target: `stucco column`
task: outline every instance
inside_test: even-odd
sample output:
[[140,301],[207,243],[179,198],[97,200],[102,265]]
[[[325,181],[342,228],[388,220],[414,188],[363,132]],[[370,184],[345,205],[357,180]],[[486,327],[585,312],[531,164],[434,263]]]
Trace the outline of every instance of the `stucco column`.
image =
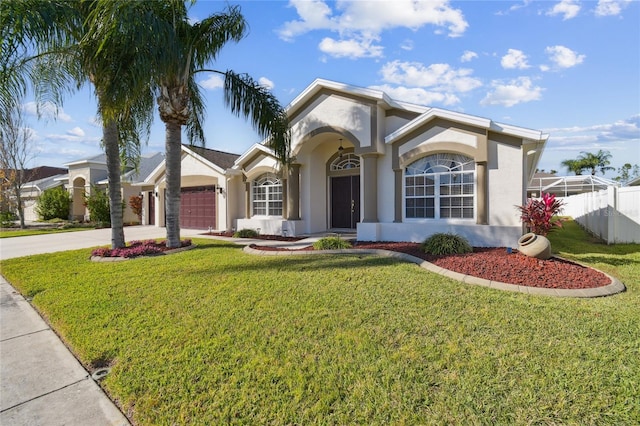
[[245,181],[245,216],[244,214],[245,219],[249,219],[251,215],[251,182],[247,181]]
[[301,164],[293,163],[289,166],[288,173],[289,173],[287,185],[287,220],[300,220],[300,191],[299,187],[300,185],[300,170]]
[[288,217],[288,179],[284,178],[282,181],[282,218],[286,220]]
[[378,156],[375,152],[370,154],[361,154],[362,161],[361,168],[362,172],[363,194],[363,222],[368,222],[373,223],[378,222],[377,209],[377,194],[378,190],[377,179],[377,164]]
[[394,223],[402,223],[402,218],[403,202],[402,198],[403,178],[403,173],[402,169],[394,169]]
[[487,177],[486,172],[487,166],[487,162],[482,161],[480,162],[476,162],[477,192],[477,201],[476,205],[477,209],[477,224],[484,225],[488,224],[487,203]]

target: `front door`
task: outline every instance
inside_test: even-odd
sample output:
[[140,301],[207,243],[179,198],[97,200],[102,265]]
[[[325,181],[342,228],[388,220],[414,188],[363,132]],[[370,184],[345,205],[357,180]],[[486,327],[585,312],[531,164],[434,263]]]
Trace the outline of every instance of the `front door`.
[[355,229],[360,219],[360,175],[349,176],[331,177],[331,228]]
[[151,225],[155,225],[155,201],[154,192],[150,191],[149,193],[148,191],[148,207],[149,205],[148,224]]

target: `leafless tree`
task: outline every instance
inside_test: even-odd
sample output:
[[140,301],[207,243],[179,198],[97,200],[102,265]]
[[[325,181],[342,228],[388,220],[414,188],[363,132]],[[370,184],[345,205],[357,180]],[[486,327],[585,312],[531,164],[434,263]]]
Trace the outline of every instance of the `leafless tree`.
[[26,167],[27,163],[33,159],[32,132],[25,127],[22,112],[19,108],[14,108],[11,113],[7,115],[6,120],[0,129],[0,167],[2,170],[2,186],[3,198],[8,207],[14,207],[18,214],[21,229],[25,227],[24,212],[24,208],[21,193],[21,187],[32,178]]

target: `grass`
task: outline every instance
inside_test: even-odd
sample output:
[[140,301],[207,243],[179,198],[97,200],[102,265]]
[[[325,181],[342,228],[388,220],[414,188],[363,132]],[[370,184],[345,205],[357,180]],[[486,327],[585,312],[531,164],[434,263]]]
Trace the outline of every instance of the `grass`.
[[233,244],[197,239],[198,248],[174,255],[113,263],[89,263],[89,249],[2,261],[2,274],[33,302],[86,365],[114,367],[102,383],[109,394],[130,414],[137,425],[158,424],[609,424],[635,424],[640,416],[638,397],[640,390],[640,245],[609,246],[592,243],[578,227],[571,225],[549,237],[559,254],[593,264],[617,276],[629,287],[627,292],[611,297],[585,300],[542,297],[466,285],[392,259],[352,255],[334,256],[250,256]]
[[62,233],[80,231],[95,229],[94,227],[89,227],[85,225],[81,226],[75,227],[53,228],[40,227],[24,229],[14,228],[4,228],[0,229],[0,238],[21,237],[28,236],[45,234]]

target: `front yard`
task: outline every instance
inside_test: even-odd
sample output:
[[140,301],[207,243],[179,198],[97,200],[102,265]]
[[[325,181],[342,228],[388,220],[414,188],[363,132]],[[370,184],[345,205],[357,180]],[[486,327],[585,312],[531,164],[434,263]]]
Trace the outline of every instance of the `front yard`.
[[90,249],[2,261],[2,274],[42,312],[87,366],[111,365],[112,369],[101,384],[137,425],[167,424],[634,424],[640,416],[640,245],[608,246],[593,244],[578,228],[571,225],[551,237],[555,249],[618,277],[629,291],[612,297],[586,300],[553,298],[506,292],[463,284],[392,259],[363,256],[250,256],[235,245],[208,240],[194,240],[198,248],[177,254],[115,263],[88,262]]

